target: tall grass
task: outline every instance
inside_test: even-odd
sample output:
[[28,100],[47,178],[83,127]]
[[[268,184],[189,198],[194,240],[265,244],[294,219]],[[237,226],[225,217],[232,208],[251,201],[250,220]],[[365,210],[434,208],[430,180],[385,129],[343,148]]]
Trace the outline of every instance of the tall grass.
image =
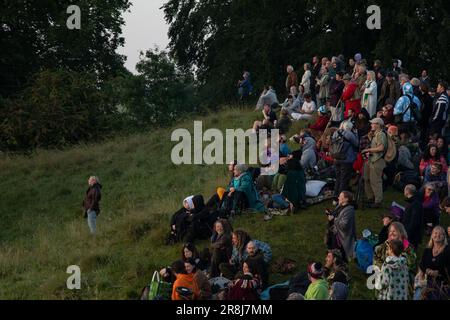
[[[0,157],[0,299],[136,299],[154,271],[178,258],[180,254],[179,246],[167,247],[164,243],[171,214],[179,208],[183,199],[190,194],[203,194],[207,199],[218,186],[224,186],[228,178],[225,165],[174,165],[171,161],[171,150],[175,143],[171,141],[171,132],[175,127],[113,140],[101,144],[77,146],[63,151],[39,151],[31,157]],[[275,257],[290,257],[298,262],[298,271],[304,270],[309,260],[323,260],[325,253],[323,242],[326,220],[323,210],[330,203],[315,206],[294,216],[276,217],[267,223],[259,213],[242,216],[234,221],[234,227],[245,228],[253,237],[271,243]],[[262,115],[246,109],[229,109],[212,115],[180,121],[176,127],[193,130],[193,120],[203,120],[203,128],[247,128]],[[102,211],[98,219],[98,235],[94,238],[89,235],[86,222],[82,216],[81,204],[87,185],[87,177],[98,174],[103,185]],[[376,231],[381,228],[381,211],[358,212],[357,219],[358,234],[366,227]],[[364,275],[351,264],[353,282],[352,299],[369,299],[373,295],[366,289]],[[66,288],[66,270],[69,265],[80,265],[82,274],[82,289],[71,291]],[[386,193],[386,203],[400,197],[398,193]],[[273,274],[270,282],[282,281],[290,277]],[[297,123],[291,132],[297,131],[303,124]],[[197,245],[203,247],[209,244],[204,241]]]

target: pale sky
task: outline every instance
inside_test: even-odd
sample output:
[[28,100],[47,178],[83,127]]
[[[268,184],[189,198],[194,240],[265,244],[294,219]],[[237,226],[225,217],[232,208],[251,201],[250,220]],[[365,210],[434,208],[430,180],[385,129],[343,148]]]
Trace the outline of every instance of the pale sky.
[[131,72],[135,73],[135,66],[139,59],[139,54],[141,50],[145,52],[148,49],[152,48],[156,45],[161,49],[165,49],[169,42],[167,34],[169,26],[165,23],[163,10],[158,9],[168,0],[132,0],[131,12],[127,12],[123,14],[125,24],[122,28],[122,35],[125,39],[125,46],[118,49],[119,53],[128,57],[125,65]]

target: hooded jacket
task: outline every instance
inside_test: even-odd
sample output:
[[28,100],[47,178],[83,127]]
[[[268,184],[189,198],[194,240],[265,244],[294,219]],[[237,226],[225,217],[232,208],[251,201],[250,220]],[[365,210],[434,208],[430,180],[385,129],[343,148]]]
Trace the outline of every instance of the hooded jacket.
[[394,116],[403,114],[404,112],[403,118],[403,122],[409,122],[414,120],[413,113],[412,115],[412,110],[407,108],[409,107],[411,101],[410,97],[417,106],[420,111],[422,103],[419,98],[413,95],[413,88],[411,84],[409,82],[404,84],[402,89],[403,91],[403,96],[399,99],[395,105],[394,110]]
[[236,191],[243,192],[246,197],[248,202],[249,208],[253,209],[259,212],[264,212],[265,210],[263,203],[259,200],[259,195],[254,184],[251,176],[249,172],[244,172],[240,176],[233,179],[233,186]]
[[408,293],[409,281],[408,268],[406,258],[402,256],[398,257],[394,256],[388,256],[382,266],[381,271],[381,275],[379,278],[381,289],[377,299],[382,300],[408,300]]

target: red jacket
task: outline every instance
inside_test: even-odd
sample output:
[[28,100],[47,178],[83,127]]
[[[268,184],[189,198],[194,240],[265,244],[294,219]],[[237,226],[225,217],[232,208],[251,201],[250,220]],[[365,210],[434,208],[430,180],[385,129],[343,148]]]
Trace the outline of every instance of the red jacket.
[[347,117],[349,108],[350,109],[354,109],[353,110],[356,114],[360,113],[361,107],[361,100],[359,99],[355,99],[355,93],[359,88],[358,89],[358,84],[354,82],[350,82],[348,86],[345,87],[342,95],[341,99],[345,104],[345,117]]
[[309,126],[309,129],[320,131],[325,131],[327,125],[330,119],[328,115],[323,115],[319,116],[315,123]]

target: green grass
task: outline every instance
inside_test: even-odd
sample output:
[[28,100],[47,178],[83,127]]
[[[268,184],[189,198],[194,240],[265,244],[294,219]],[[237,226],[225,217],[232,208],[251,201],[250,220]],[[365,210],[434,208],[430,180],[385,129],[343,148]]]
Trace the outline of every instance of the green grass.
[[[180,246],[164,246],[170,215],[179,208],[184,197],[191,194],[203,194],[206,198],[213,194],[217,186],[224,186],[228,179],[226,165],[189,165],[175,166],[170,160],[171,150],[175,144],[170,139],[173,128],[111,140],[97,145],[78,146],[62,151],[40,151],[31,157],[0,158],[0,299],[136,299],[154,271],[178,258]],[[298,261],[297,271],[304,270],[309,260],[323,260],[325,253],[323,242],[327,219],[322,210],[332,204],[323,203],[293,216],[276,217],[265,223],[261,214],[248,214],[235,219],[234,226],[247,230],[253,237],[270,243],[274,252],[274,259],[284,256]],[[204,120],[203,128],[247,128],[262,115],[246,109],[230,109],[205,117],[191,118],[175,126],[192,130],[194,120]],[[103,186],[102,212],[98,220],[98,236],[94,239],[88,233],[88,227],[80,212],[88,176],[96,174],[101,178]],[[366,227],[376,232],[380,229],[382,211],[357,211],[358,235]],[[372,295],[365,285],[365,276],[351,264],[351,275],[353,280],[352,299],[370,299]],[[82,290],[69,291],[66,287],[66,270],[69,265],[80,265],[82,274]],[[386,202],[402,199],[401,193],[388,192],[385,197]],[[274,274],[270,281],[275,283],[291,277]],[[297,123],[292,133],[300,128],[301,124]],[[207,242],[200,242],[199,247],[207,246]]]

